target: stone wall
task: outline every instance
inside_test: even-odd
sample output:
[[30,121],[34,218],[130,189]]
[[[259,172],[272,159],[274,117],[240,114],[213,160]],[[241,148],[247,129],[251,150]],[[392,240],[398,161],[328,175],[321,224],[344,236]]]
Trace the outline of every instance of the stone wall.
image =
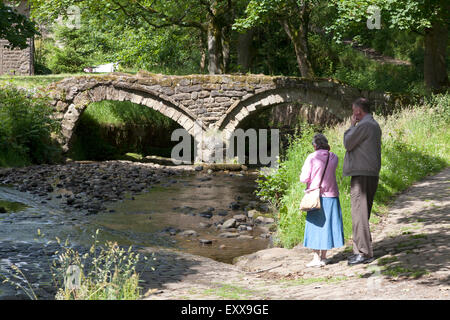
[[[0,74],[19,75],[30,75],[34,74],[34,43],[33,39],[29,39],[28,42],[29,43],[28,47],[22,50],[18,49],[14,49],[12,50],[7,47],[9,41],[0,39]],[[29,17],[29,7],[26,1],[22,1],[20,5],[16,9],[16,11]],[[3,1],[7,4],[9,2]]]

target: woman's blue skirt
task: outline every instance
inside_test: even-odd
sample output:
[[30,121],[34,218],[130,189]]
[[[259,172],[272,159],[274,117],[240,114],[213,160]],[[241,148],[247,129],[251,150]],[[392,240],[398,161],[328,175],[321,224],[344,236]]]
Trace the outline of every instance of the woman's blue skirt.
[[320,197],[321,203],[321,209],[308,211],[306,218],[303,247],[319,250],[328,250],[337,247],[342,247],[344,244],[344,237],[342,216],[342,212],[340,204],[339,197]]

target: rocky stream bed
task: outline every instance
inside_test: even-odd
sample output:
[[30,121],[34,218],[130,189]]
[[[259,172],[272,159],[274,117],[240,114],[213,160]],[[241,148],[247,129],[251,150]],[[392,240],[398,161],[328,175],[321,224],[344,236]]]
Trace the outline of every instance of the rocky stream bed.
[[[150,163],[137,163],[126,161],[107,161],[103,162],[71,162],[59,165],[39,165],[22,168],[4,169],[0,171],[0,186],[3,191],[3,206],[0,200],[0,225],[3,235],[0,239],[0,266],[3,277],[12,277],[12,264],[19,267],[26,279],[21,279],[23,287],[29,282],[39,299],[53,299],[56,291],[50,269],[51,262],[57,257],[56,252],[61,249],[55,241],[55,237],[69,236],[74,242],[73,247],[82,254],[89,248],[85,241],[98,225],[110,238],[123,240],[120,246],[131,245],[136,250],[152,247],[170,247],[230,263],[234,255],[247,254],[267,247],[270,243],[271,232],[274,221],[266,204],[235,191],[223,192],[221,204],[217,194],[211,193],[204,206],[178,203],[176,195],[181,190],[189,190],[185,197],[198,198],[197,204],[202,202],[201,197],[221,182],[225,183],[223,191],[228,189],[231,179],[246,177],[254,181],[256,171],[215,171],[197,166],[181,166],[173,167]],[[118,219],[111,223],[110,218],[121,215],[131,225],[152,224],[156,227],[131,234],[117,227]],[[0,288],[0,299],[28,299],[31,295],[24,290],[3,284]],[[160,205],[167,209],[163,214],[146,208],[148,203],[162,201]],[[164,190],[180,186],[170,198],[163,198]],[[143,271],[150,267],[142,261],[137,269]],[[146,196],[153,188],[156,193],[150,201]],[[38,228],[46,237],[35,237]],[[152,276],[158,278],[158,267]],[[25,203],[26,209],[20,206],[21,201]],[[20,208],[11,208],[14,203]],[[137,203],[136,208],[129,203]],[[173,199],[173,206],[168,206]],[[165,261],[157,261],[156,265]]]

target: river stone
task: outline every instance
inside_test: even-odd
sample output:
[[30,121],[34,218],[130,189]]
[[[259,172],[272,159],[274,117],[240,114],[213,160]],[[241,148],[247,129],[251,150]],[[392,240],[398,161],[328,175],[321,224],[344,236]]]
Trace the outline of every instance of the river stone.
[[226,210],[222,210],[224,209],[220,210],[216,213],[220,216],[224,216],[228,215],[228,211]]
[[205,218],[209,218],[208,219],[212,217],[213,214],[211,212],[207,211],[199,213],[200,216]]
[[234,201],[230,203],[229,207],[233,210],[238,210],[240,208],[240,204],[237,202]]
[[240,215],[234,215],[233,217],[236,221],[241,222],[247,221],[246,220],[246,216],[242,214],[238,214]]
[[199,241],[200,243],[205,245],[206,244],[212,244],[212,240],[208,239],[199,239]]
[[256,223],[265,224],[270,224],[275,222],[276,221],[272,218],[265,217],[261,216],[258,216],[255,221]]
[[253,218],[257,215],[261,213],[260,212],[254,209],[251,210],[250,209],[247,213],[247,215],[249,218]]
[[226,233],[222,233],[218,236],[222,237],[227,238],[234,238],[239,236],[239,233],[231,232],[224,232]]
[[232,218],[227,220],[223,223],[222,227],[223,229],[232,228],[236,225],[236,219]]
[[195,237],[197,236],[197,232],[194,230],[186,230],[181,232],[180,231],[179,235],[184,236],[190,236],[188,237],[192,236]]
[[212,225],[210,223],[200,222],[199,225],[201,228],[208,228]]

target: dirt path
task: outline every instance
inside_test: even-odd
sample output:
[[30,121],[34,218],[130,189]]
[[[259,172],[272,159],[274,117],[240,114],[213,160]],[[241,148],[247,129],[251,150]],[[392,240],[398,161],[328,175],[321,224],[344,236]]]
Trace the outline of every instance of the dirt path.
[[310,250],[299,247],[290,250],[279,248],[266,249],[247,256],[241,257],[235,265],[225,264],[201,257],[165,250],[154,250],[156,270],[142,275],[152,287],[145,299],[390,299],[450,299],[450,167],[437,174],[415,184],[399,196],[391,206],[388,216],[373,228],[374,261],[368,265],[347,266],[347,258],[351,253],[348,247],[330,251],[328,255],[331,260],[329,264],[321,268],[306,268],[305,264],[312,258]]

